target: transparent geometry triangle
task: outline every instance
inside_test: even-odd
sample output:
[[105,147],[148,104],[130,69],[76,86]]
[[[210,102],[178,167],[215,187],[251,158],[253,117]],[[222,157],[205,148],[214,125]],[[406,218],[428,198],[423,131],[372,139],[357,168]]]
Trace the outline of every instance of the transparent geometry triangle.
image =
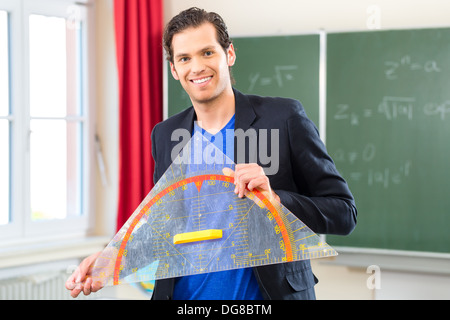
[[224,174],[224,168],[234,169],[234,163],[201,134],[196,133],[183,148],[169,168],[96,260],[91,277],[105,286],[126,283],[141,282],[204,273],[213,272],[331,256],[338,253],[280,203],[272,202],[259,190],[247,191],[245,198],[239,198],[234,192],[233,178]]

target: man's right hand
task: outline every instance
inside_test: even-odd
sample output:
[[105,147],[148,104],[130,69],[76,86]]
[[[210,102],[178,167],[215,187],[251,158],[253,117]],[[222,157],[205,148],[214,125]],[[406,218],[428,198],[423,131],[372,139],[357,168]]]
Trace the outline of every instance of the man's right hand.
[[92,292],[96,292],[102,288],[103,284],[97,281],[95,283],[90,276],[92,273],[92,269],[96,260],[102,251],[95,253],[88,257],[84,259],[78,267],[70,277],[66,280],[65,287],[72,293],[70,293],[73,298],[75,298],[83,291],[84,295],[88,295]]

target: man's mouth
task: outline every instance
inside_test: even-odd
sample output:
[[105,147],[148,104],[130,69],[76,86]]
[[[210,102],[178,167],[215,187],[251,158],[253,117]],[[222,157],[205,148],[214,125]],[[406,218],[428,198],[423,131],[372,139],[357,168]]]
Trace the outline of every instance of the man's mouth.
[[208,81],[212,78],[212,76],[208,76],[210,77],[207,77],[199,79],[195,79],[191,80],[192,82],[196,84],[200,84],[204,83]]

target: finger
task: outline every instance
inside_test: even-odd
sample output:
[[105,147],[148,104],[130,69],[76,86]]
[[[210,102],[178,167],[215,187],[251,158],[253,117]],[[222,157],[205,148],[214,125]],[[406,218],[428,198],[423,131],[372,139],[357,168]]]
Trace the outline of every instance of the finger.
[[239,198],[243,198],[244,197],[247,185],[244,181],[240,181],[238,185],[238,193],[237,193]]
[[247,189],[247,181],[244,179],[241,178],[235,181],[235,188],[234,193],[238,195],[238,197],[242,198],[245,194]]
[[75,288],[75,289],[72,290],[71,293],[72,298],[77,298],[80,293],[81,293],[82,289],[82,284],[77,284]]
[[85,296],[89,295],[91,292],[92,279],[90,278],[88,278],[85,282],[83,288],[83,292]]
[[246,187],[246,183],[244,179],[243,180],[241,175],[239,175],[239,176],[235,174],[235,181],[234,179],[235,188],[234,190],[235,194],[242,198],[243,194],[245,191]]
[[268,180],[267,177],[263,176],[258,176],[260,177],[256,177],[250,180],[247,186],[247,188],[251,191],[255,189],[256,188],[260,189],[262,191],[269,191],[270,188],[268,184]]
[[245,194],[247,189],[247,185],[249,181],[251,181],[252,178],[255,174],[255,170],[253,164],[239,164],[241,165],[236,165],[235,178],[235,192],[240,198],[244,197]]
[[222,169],[223,174],[230,177],[234,177],[235,173],[231,168],[226,167]]
[[81,283],[82,276],[80,273],[80,266],[78,266],[74,272],[70,275],[65,284],[66,289],[71,290],[75,289],[79,283]]
[[79,264],[81,265],[77,268],[77,270],[74,274],[74,283],[77,284],[84,282],[86,274],[86,272],[87,272],[83,266],[83,264]]
[[65,285],[66,289],[68,290],[72,290],[74,289],[76,285],[75,280],[75,272],[66,280]]

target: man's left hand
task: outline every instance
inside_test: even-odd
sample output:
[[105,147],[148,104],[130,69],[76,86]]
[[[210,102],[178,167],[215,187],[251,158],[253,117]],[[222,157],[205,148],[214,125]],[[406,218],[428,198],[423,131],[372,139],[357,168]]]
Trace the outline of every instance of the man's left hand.
[[234,192],[241,198],[247,193],[246,189],[252,191],[256,188],[260,191],[264,193],[269,199],[271,201],[276,200],[274,201],[280,202],[279,196],[271,189],[270,182],[264,171],[262,167],[255,163],[251,163],[249,164],[237,164],[234,171],[228,168],[226,168],[223,170],[226,175],[234,177],[234,183],[236,186]]

